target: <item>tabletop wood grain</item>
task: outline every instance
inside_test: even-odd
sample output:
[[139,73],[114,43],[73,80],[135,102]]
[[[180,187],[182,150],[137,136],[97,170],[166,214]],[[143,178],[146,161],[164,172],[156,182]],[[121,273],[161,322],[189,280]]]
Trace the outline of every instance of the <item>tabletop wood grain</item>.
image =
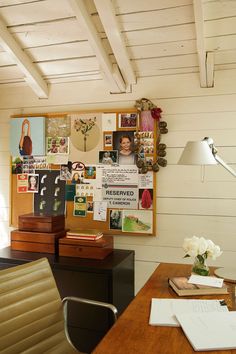
[[[151,301],[152,298],[180,298],[168,285],[168,278],[175,276],[185,276],[190,275],[191,265],[172,264],[162,263],[157,268],[147,282],[110,330],[94,350],[92,354],[184,354],[195,353],[195,352],[180,327],[169,327],[153,326],[149,325],[149,320]],[[205,296],[183,297],[186,298],[217,299],[225,299],[230,310],[235,310],[235,299],[232,290],[235,285],[229,284],[230,293],[226,295],[209,295]],[[225,354],[236,353],[236,350],[226,350],[224,351],[203,351],[200,353],[210,353]]]

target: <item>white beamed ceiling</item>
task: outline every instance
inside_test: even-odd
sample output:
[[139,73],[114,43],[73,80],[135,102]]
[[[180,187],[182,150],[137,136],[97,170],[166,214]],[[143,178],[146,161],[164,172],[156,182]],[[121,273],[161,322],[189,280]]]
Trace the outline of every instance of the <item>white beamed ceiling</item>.
[[[93,51],[88,40],[88,35],[76,17],[69,0],[0,0],[0,17],[9,32],[19,46],[29,58],[45,83],[51,85],[64,82],[104,80],[99,60]],[[197,51],[197,36],[195,23],[196,19],[192,0],[137,0],[133,1],[121,0],[113,0],[112,2],[121,32],[122,38],[126,47],[129,59],[137,81],[143,77],[148,77],[189,73],[198,73],[200,86],[199,59]],[[214,71],[226,70],[236,68],[236,1],[228,0],[202,0],[204,21],[203,26],[205,52],[214,52]],[[25,74],[11,55],[1,46],[0,51],[0,88],[16,84],[27,84]],[[112,51],[108,36],[104,29],[93,0],[85,0],[84,4],[98,33],[111,64],[117,64],[116,53]],[[108,84],[107,91],[111,92]]]

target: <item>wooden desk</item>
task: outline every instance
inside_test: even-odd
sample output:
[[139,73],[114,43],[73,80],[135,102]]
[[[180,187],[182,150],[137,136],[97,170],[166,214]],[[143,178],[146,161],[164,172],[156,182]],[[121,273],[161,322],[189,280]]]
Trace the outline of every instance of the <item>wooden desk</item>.
[[[95,354],[102,354],[106,353],[113,354],[122,354],[126,353],[131,354],[182,354],[195,353],[191,345],[185,336],[180,327],[165,327],[151,326],[148,324],[149,320],[151,300],[153,298],[179,298],[168,285],[168,277],[186,275],[190,274],[190,265],[167,264],[163,263],[158,267],[150,278],[134,299],[123,313],[118,320],[105,336],[92,353]],[[193,298],[212,299],[225,299],[229,308],[235,310],[235,303],[231,292],[229,295],[216,295],[195,297]],[[211,351],[210,353],[223,354],[236,353],[236,350],[229,350],[225,351]]]

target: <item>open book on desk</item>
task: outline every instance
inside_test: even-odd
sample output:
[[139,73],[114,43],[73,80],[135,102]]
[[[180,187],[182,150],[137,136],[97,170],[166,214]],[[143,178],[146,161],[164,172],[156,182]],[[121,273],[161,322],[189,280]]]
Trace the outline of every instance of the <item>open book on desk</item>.
[[190,313],[216,312],[222,312],[229,311],[224,300],[209,300],[187,299],[167,299],[153,298],[151,304],[151,308],[149,322],[150,325],[159,326],[179,326],[176,316],[178,314],[185,313],[189,314]]
[[236,349],[236,311],[231,311],[227,312],[217,312],[205,313],[177,314],[177,318],[186,336],[193,347],[195,351],[216,350],[221,350]]

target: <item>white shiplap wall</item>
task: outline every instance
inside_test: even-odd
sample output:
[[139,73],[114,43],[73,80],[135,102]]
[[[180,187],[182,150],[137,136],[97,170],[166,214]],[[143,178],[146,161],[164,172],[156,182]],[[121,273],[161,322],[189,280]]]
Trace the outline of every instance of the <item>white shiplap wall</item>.
[[[8,150],[9,134],[9,116],[14,113],[30,113],[69,110],[67,111],[101,108],[133,107],[135,100],[146,96],[163,109],[163,120],[167,120],[169,132],[167,135],[163,135],[162,142],[168,144],[167,154],[168,166],[161,169],[157,176],[157,237],[137,237],[115,236],[115,248],[134,249],[136,254],[136,291],[142,286],[159,262],[191,262],[183,259],[182,244],[184,237],[190,237],[195,234],[210,238],[221,246],[224,254],[216,261],[209,264],[216,265],[233,265],[236,253],[236,179],[219,166],[208,166],[205,170],[204,184],[201,180],[200,166],[178,166],[177,162],[185,144],[189,140],[197,140],[210,135],[214,140],[219,150],[219,155],[236,169],[236,88],[234,83],[236,79],[236,72],[232,70],[219,73],[215,80],[215,89],[200,89],[198,79],[198,75],[192,74],[147,78],[140,79],[133,93],[124,95],[109,95],[100,87],[101,81],[93,84],[79,83],[70,83],[52,88],[51,97],[48,101],[36,99],[27,88],[8,88],[0,94],[0,133],[1,137],[0,148],[0,191],[2,200],[1,207],[1,243],[5,244],[7,236],[7,229],[9,210],[9,194],[7,190],[9,183],[9,154]],[[18,95],[20,89],[22,95]]]

